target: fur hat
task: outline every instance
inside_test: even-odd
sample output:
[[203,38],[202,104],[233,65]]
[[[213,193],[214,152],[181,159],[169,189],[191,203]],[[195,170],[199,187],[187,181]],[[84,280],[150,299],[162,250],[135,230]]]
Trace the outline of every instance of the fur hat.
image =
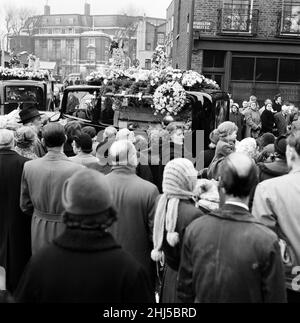
[[100,214],[108,210],[112,207],[112,197],[110,192],[108,183],[104,175],[94,170],[86,169],[76,173],[65,182],[62,191],[62,202],[66,212],[76,215],[95,215]]

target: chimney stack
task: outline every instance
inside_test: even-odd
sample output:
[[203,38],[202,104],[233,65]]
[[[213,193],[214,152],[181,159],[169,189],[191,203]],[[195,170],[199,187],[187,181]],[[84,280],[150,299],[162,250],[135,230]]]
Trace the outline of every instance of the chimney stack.
[[44,15],[45,15],[49,16],[50,14],[50,7],[47,3],[44,7]]
[[91,8],[90,4],[86,2],[84,6],[84,15],[86,16],[90,16],[91,14]]

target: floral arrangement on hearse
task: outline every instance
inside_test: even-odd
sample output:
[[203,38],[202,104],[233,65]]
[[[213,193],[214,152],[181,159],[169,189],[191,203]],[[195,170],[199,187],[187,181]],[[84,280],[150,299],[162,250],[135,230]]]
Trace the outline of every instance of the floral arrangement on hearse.
[[200,92],[206,89],[218,90],[220,86],[214,81],[207,78],[195,71],[183,71],[179,69],[175,69],[170,66],[163,46],[158,46],[153,56],[151,70],[146,70],[136,67],[132,67],[128,69],[120,68],[119,64],[114,64],[113,61],[111,66],[101,71],[92,72],[87,78],[87,82],[92,85],[102,85],[102,95],[110,95],[114,98],[115,106],[119,107],[124,106],[121,101],[126,98],[151,101],[151,105],[154,110],[154,114],[171,115],[176,116],[182,109],[185,105],[187,96],[187,91],[195,91]]
[[28,68],[6,68],[0,67],[0,80],[33,80],[40,81],[49,80],[49,73],[50,72],[41,70],[41,71],[37,70],[33,70]]

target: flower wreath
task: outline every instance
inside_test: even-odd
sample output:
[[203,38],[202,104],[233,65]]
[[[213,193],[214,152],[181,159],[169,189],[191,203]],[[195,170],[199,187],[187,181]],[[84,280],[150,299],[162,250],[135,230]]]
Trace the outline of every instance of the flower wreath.
[[162,114],[166,113],[176,115],[179,113],[184,106],[186,101],[186,92],[182,86],[177,82],[169,82],[163,84],[157,88],[153,96],[153,104],[152,106],[155,110],[155,116],[159,113]]

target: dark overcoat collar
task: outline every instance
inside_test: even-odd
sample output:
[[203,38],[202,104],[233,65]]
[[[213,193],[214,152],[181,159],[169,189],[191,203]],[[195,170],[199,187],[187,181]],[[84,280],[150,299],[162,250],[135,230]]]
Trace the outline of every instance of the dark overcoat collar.
[[62,248],[75,251],[84,252],[94,252],[106,250],[117,249],[121,248],[115,241],[111,234],[105,232],[97,231],[93,231],[74,229],[67,228],[62,235],[61,235],[53,241],[55,245]]

